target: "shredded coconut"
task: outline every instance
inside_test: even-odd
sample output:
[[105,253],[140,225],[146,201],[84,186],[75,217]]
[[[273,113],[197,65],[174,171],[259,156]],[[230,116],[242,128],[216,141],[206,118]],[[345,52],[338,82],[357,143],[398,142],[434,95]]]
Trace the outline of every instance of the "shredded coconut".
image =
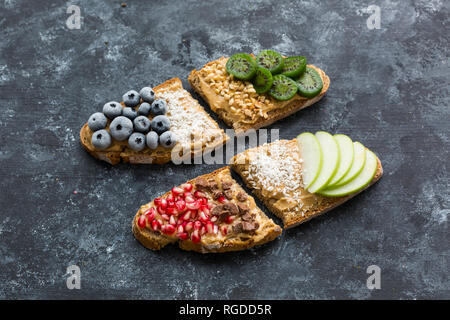
[[301,195],[302,186],[302,182],[299,176],[301,169],[300,160],[295,152],[292,152],[291,148],[282,142],[278,141],[269,144],[265,144],[259,147],[249,151],[249,163],[248,172],[250,180],[261,186],[261,189],[271,192],[275,190],[282,193],[286,196],[297,198]]
[[177,136],[181,145],[190,147],[191,142],[193,142],[193,136],[200,136],[204,142],[209,142],[214,135],[210,131],[212,129],[219,130],[215,122],[210,119],[204,112],[198,112],[198,109],[192,106],[199,103],[192,98],[188,92],[183,89],[172,91],[164,91],[156,93],[158,98],[166,100],[168,109],[167,115],[171,123],[171,129]]

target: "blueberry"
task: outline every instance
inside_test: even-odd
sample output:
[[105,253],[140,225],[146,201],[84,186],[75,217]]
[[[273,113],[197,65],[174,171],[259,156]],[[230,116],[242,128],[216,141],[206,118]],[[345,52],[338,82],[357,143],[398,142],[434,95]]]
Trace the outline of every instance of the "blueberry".
[[151,149],[156,149],[158,145],[158,138],[159,140],[158,134],[154,131],[149,131],[146,137],[146,142],[147,146]]
[[120,116],[122,113],[122,106],[120,103],[113,101],[106,103],[103,107],[103,113],[111,120],[118,116]]
[[150,130],[151,122],[146,116],[137,116],[139,117],[135,118],[133,122],[134,124],[135,131],[146,133]]
[[143,101],[147,102],[151,104],[154,100],[155,96],[155,94],[152,88],[150,87],[145,87],[141,89],[139,93],[143,100]]
[[177,137],[174,133],[170,131],[165,131],[167,132],[162,133],[160,137],[160,143],[163,147],[168,148],[172,148],[177,142]]
[[91,139],[92,144],[96,149],[101,150],[108,148],[111,144],[111,137],[107,130],[102,129],[102,130],[95,131],[92,136],[92,141]]
[[88,126],[92,131],[96,131],[105,128],[107,124],[107,120],[104,114],[100,112],[96,112],[90,116],[88,122]]
[[169,130],[170,128],[170,120],[165,116],[163,115],[159,115],[152,119],[151,126],[152,130],[153,130],[160,135],[164,132]]
[[133,130],[133,122],[129,119],[123,116],[119,116],[112,121],[110,125],[110,131],[113,138],[119,141],[123,141],[125,140],[132,134]]
[[125,105],[129,107],[135,107],[139,104],[140,100],[140,96],[138,92],[134,90],[131,90],[129,91],[123,95],[123,100]]
[[138,115],[138,114],[134,108],[129,107],[125,107],[122,112],[122,115],[126,117],[131,120],[134,120]]
[[151,110],[151,111],[155,116],[160,115],[164,115],[167,111],[167,105],[165,100],[164,100],[158,99],[160,100],[156,100],[152,103]]
[[148,116],[150,112],[151,108],[151,105],[149,103],[145,102],[144,102],[139,106],[138,110],[138,114],[141,115]]
[[146,139],[145,135],[141,133],[136,132],[132,134],[131,135],[128,140],[128,144],[130,148],[136,151],[140,151],[144,149],[146,144]]

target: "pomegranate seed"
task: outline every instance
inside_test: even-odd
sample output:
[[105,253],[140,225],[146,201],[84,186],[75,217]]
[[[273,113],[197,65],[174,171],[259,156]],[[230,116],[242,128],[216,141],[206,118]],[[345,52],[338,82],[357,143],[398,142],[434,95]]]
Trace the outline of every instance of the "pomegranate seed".
[[200,221],[204,222],[204,223],[208,221],[209,221],[209,217],[206,213],[202,211],[202,212],[199,213],[199,215]]
[[182,187],[184,191],[189,192],[192,190],[193,186],[193,185],[189,183],[186,183],[181,186]]
[[160,206],[161,208],[166,209],[167,205],[167,200],[165,199],[161,199]]
[[212,222],[216,222],[218,220],[217,216],[213,216],[210,220]]
[[153,212],[147,216],[147,220],[150,222],[154,220],[156,216],[156,212]]
[[141,228],[145,228],[146,226],[146,224],[147,220],[145,215],[141,215],[138,220],[138,226]]
[[224,196],[220,196],[218,199],[219,202],[222,203],[226,202],[226,198]]
[[202,198],[202,204],[206,206],[207,206],[208,202],[208,199],[206,198]]
[[173,187],[172,189],[172,193],[174,196],[178,196],[184,193],[184,189],[179,187]]
[[186,203],[190,203],[195,202],[195,199],[191,196],[186,196],[185,199]]
[[148,216],[149,215],[155,212],[155,208],[153,207],[151,207],[151,208],[144,212],[144,215]]
[[174,200],[175,199],[173,194],[169,194],[166,198],[167,201],[169,202],[169,201],[173,202]]
[[201,211],[205,213],[207,215],[211,214],[210,213],[210,211],[208,207],[206,206],[202,206],[201,209]]
[[233,222],[234,218],[233,216],[227,216],[225,220],[225,221],[227,224],[231,224]]
[[191,215],[191,219],[196,219],[197,217],[197,210],[190,210]]
[[178,213],[176,208],[170,207],[169,207],[165,210],[168,215],[174,215]]
[[213,228],[213,232],[214,234],[218,234],[219,229],[217,225],[214,225]]
[[185,231],[190,232],[194,227],[194,223],[192,222],[188,222],[185,226],[185,228],[184,226]]
[[227,233],[227,226],[222,226],[221,228],[221,232],[224,237]]
[[202,192],[198,190],[197,189],[194,193],[194,196],[197,198],[204,198],[206,196],[205,193]]
[[210,210],[212,210],[214,206],[214,204],[212,203],[208,203],[207,205]]
[[180,239],[183,240],[187,240],[189,235],[187,234],[189,233],[179,233],[177,234]]
[[160,225],[158,221],[159,220],[153,220],[151,224],[152,225],[152,229],[155,231],[158,230],[158,229]]
[[201,222],[197,220],[197,221],[194,222],[194,228],[195,230],[199,230],[202,226],[202,223]]
[[172,225],[176,225],[176,221],[174,216],[173,215],[171,216],[170,217],[169,223]]
[[175,227],[173,225],[169,224],[163,226],[164,228],[165,229],[161,228],[161,231],[167,234],[171,234],[175,232]]
[[184,231],[184,227],[181,225],[180,224],[177,228],[177,233],[183,233]]
[[165,214],[166,210],[165,212],[165,209],[160,206],[158,206],[157,209],[158,213],[161,214]]
[[191,211],[189,211],[185,213],[183,217],[183,220],[187,221],[190,220],[191,216]]
[[185,210],[186,206],[186,202],[183,200],[178,200],[175,204],[177,209],[181,212],[183,212]]
[[171,218],[166,214],[161,214],[161,217],[165,220],[167,221]]
[[199,201],[195,201],[193,202],[188,202],[186,203],[186,207],[191,210],[196,210],[200,208],[200,203]]
[[206,227],[208,233],[213,233],[214,226],[212,222],[207,222]]
[[161,204],[161,198],[156,198],[155,200],[154,198],[154,203],[156,206],[160,206]]
[[168,208],[172,208],[175,207],[175,202],[173,201],[167,201],[167,206]]
[[191,240],[195,243],[198,243],[199,242],[201,238],[199,234],[198,230],[194,230],[194,231],[191,236]]
[[184,198],[189,197],[193,197],[192,193],[190,192],[186,192],[182,195]]
[[200,232],[202,236],[203,235],[206,234],[207,231],[205,226],[203,226]]

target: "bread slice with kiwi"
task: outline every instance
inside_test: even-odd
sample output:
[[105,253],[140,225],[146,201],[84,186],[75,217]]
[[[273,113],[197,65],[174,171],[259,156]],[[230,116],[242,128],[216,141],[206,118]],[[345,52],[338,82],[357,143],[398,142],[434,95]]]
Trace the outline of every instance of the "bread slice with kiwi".
[[193,179],[178,187],[174,188],[160,197],[140,207],[132,222],[132,231],[138,241],[147,248],[154,250],[159,250],[171,243],[177,243],[181,249],[203,253],[214,253],[243,250],[266,243],[275,239],[281,234],[282,229],[263,213],[257,206],[253,198],[244,191],[231,176],[229,167],[225,167]]
[[282,219],[285,228],[292,228],[324,213],[342,204],[375,183],[381,178],[383,171],[379,158],[377,156],[377,169],[371,181],[364,189],[349,195],[341,197],[328,197],[310,193],[302,186],[302,161],[297,140],[292,140],[280,140],[250,149],[236,155],[230,161],[231,166],[242,178],[247,186],[265,205],[272,213]]
[[316,96],[312,98],[306,98],[297,94],[289,100],[285,101],[278,101],[266,93],[262,94],[257,94],[254,89],[252,84],[247,81],[236,80],[226,72],[225,65],[228,59],[225,56],[208,63],[199,70],[193,70],[189,75],[188,80],[190,84],[194,89],[208,104],[213,111],[228,125],[234,128],[236,135],[250,129],[258,129],[269,125],[317,102],[324,96],[328,89],[330,84],[330,80],[323,70],[313,65],[307,65],[317,71],[321,78],[323,83],[322,91]]
[[[225,133],[203,108],[191,94],[182,87],[182,81],[178,78],[172,78],[154,88],[156,99],[164,99],[167,103],[168,110],[166,115],[171,122],[171,130],[178,136],[178,143],[172,148],[165,148],[160,145],[155,149],[146,148],[140,152],[135,151],[129,147],[127,141],[120,142],[113,139],[111,146],[103,150],[97,150],[91,142],[93,131],[89,128],[87,123],[81,128],[80,135],[81,142],[86,151],[94,157],[114,165],[120,162],[139,164],[163,164],[171,161],[172,155],[178,158],[192,157],[209,152],[224,144],[229,138]],[[107,129],[109,132],[109,126],[110,122],[108,119]]]

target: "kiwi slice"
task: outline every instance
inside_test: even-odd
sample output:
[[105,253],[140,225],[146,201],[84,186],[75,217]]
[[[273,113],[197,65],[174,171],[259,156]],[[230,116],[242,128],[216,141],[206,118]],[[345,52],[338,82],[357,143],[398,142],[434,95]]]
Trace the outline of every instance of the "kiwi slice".
[[256,61],[259,66],[269,70],[272,74],[276,74],[281,72],[283,70],[284,62],[284,58],[278,52],[271,50],[262,50],[256,57]]
[[269,70],[262,67],[258,67],[256,73],[256,74],[253,80],[253,84],[255,91],[259,94],[261,94],[268,91],[272,86],[273,81],[273,77],[270,71]]
[[310,67],[306,67],[305,72],[301,75],[297,81],[298,90],[300,95],[304,97],[310,98],[314,97],[320,93],[323,87],[323,83],[321,77],[316,70]]
[[239,53],[231,56],[228,60],[226,64],[226,69],[229,74],[231,74],[238,79],[243,80],[251,80],[255,75],[257,68],[257,64],[251,55],[244,53]]
[[296,57],[291,57],[284,59],[284,66],[282,72],[282,74],[291,78],[296,78],[302,74],[305,70],[306,66],[306,58],[303,56],[294,56]]
[[278,100],[288,100],[292,98],[296,93],[298,89],[296,82],[290,78],[282,74],[273,76],[273,83],[271,88],[268,93],[273,97]]

